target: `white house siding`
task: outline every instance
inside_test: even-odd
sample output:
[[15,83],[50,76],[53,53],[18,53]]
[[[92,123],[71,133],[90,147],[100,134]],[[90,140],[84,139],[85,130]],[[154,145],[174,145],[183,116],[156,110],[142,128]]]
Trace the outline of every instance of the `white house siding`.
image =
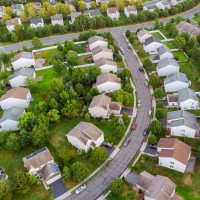
[[15,31],[14,30],[14,25],[7,25],[7,28],[9,32]]
[[19,130],[18,123],[20,122],[8,119],[0,123],[1,129],[0,127],[0,131],[7,130],[15,131]]
[[117,73],[117,66],[114,66],[107,64],[104,65],[100,67],[102,73],[109,73],[110,72]]
[[106,83],[101,84],[97,86],[96,87],[100,93],[105,93],[103,92],[107,93],[112,92],[116,90],[121,89],[121,84],[117,83],[110,82],[106,82]]
[[189,87],[189,83],[188,83],[177,81],[167,84],[164,84],[165,93],[166,92],[177,92],[181,90],[181,89],[188,88]]
[[163,10],[166,8],[170,9],[170,5],[165,5],[161,2],[157,2],[159,3],[156,3],[156,7]]
[[91,4],[90,3],[92,2],[88,2],[87,4],[86,2],[86,8],[89,9],[91,8]]
[[127,17],[131,16],[129,15],[132,14],[137,15],[137,11],[127,11],[126,7],[125,9],[124,7],[124,12]]
[[172,53],[167,52],[161,55],[160,56],[160,60],[167,58],[173,58],[174,57]]
[[148,11],[153,12],[154,11],[154,7],[153,9],[149,9],[145,6],[143,6],[143,11],[148,10]]
[[[14,78],[10,80],[9,81],[10,85],[11,83],[12,88],[15,87],[24,86],[25,85],[25,81],[27,78],[27,76],[19,76]],[[32,76],[35,77],[35,76],[36,75]]]
[[56,24],[60,25],[64,25],[63,20],[54,20],[53,22],[52,20],[52,25],[56,25]]
[[178,171],[184,173],[186,168],[186,167],[187,166],[182,163],[178,161],[173,158],[159,157],[159,165],[164,167],[169,168],[173,170]]
[[96,147],[100,146],[104,141],[104,134],[103,134],[95,141]]
[[90,50],[92,50],[96,47],[99,46],[103,46],[107,47],[108,46],[108,42],[104,41],[99,41],[101,40],[97,41],[89,45]]
[[141,42],[139,43],[144,43],[146,39],[150,38],[151,37],[153,36],[149,33],[150,34],[146,34],[140,37],[138,37],[138,40]]
[[177,136],[184,137],[195,138],[195,136],[196,130],[193,129],[183,125],[182,126],[174,127],[170,127],[170,132],[172,136]]
[[179,67],[174,66],[170,65],[167,66],[160,69],[156,68],[156,69],[158,76],[166,76],[179,72]]
[[199,109],[199,102],[191,99],[187,100],[183,102],[180,102],[180,108],[183,110],[194,110]]
[[21,58],[12,63],[12,65],[14,69],[15,70],[25,67],[31,67],[32,65],[35,66],[35,61],[36,60],[32,59]]
[[47,181],[45,182],[49,185],[54,182],[61,178],[61,174],[58,174],[58,175]]
[[154,42],[146,46],[144,44],[144,48],[145,52],[152,52],[156,51],[156,49],[160,47],[161,45],[162,47],[162,43],[156,42]]
[[115,115],[120,115],[121,109],[121,108],[118,110],[111,110],[111,112]]
[[113,60],[113,53],[111,52],[101,51],[103,52],[99,52],[98,54],[93,55],[93,60],[95,61],[101,58],[105,58],[108,59]]
[[37,24],[31,24],[29,25],[33,28],[41,27],[44,27],[44,23],[39,23]]
[[109,115],[106,110],[103,109],[98,107],[92,107],[94,108],[89,108],[89,113],[90,113],[92,117],[96,117],[109,118]]
[[119,12],[110,14],[110,13],[107,12],[108,16],[112,19],[118,19],[120,16]]

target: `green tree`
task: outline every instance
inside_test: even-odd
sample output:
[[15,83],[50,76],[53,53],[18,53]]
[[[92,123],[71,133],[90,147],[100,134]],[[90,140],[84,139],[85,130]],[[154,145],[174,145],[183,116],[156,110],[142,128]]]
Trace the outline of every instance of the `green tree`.
[[157,109],[156,110],[156,118],[158,119],[162,119],[164,116],[163,110],[159,108]]
[[67,101],[61,111],[62,115],[70,119],[77,118],[75,117],[79,116],[79,111],[80,105],[78,101],[77,100],[73,100],[71,101]]
[[149,136],[148,140],[148,144],[149,144],[153,145],[157,143],[157,137],[154,135],[150,135],[152,136]]
[[25,80],[25,86],[29,88],[32,93],[36,92],[38,88],[38,84],[37,80],[33,77],[27,77]]
[[19,41],[18,37],[17,36],[13,31],[11,34],[11,41],[15,43]]
[[150,125],[149,130],[152,131],[152,135],[153,134],[157,137],[159,138],[162,137],[162,134],[166,129],[162,124],[161,122],[157,120],[153,120]]
[[153,88],[160,87],[161,83],[162,83],[161,78],[156,74],[154,74],[150,76],[149,81],[150,84]]
[[131,73],[129,69],[124,69],[119,75],[119,77],[123,80],[124,80],[131,77]]
[[97,5],[95,1],[91,1],[91,5],[90,3],[92,9],[96,9],[97,7]]
[[79,0],[77,1],[78,9],[79,11],[83,11],[86,10],[86,5],[84,1],[83,0]]
[[20,13],[20,18],[22,22],[26,21],[28,18],[25,12],[23,11],[21,12]]
[[162,99],[165,95],[165,93],[163,89],[161,88],[156,88],[154,91],[154,95],[156,99]]
[[64,15],[66,15],[70,13],[70,9],[69,4],[57,3],[56,6],[56,13]]
[[84,86],[82,84],[78,83],[75,85],[75,90],[78,94],[80,96],[84,96],[85,95]]
[[64,166],[63,171],[63,175],[62,175],[64,179],[65,180],[69,180],[72,176],[71,170],[68,166]]
[[0,180],[0,199],[3,200],[11,200],[12,198],[12,185],[10,181],[5,179],[1,179],[3,180]]
[[130,83],[126,83],[128,84],[125,84],[124,89],[123,87],[124,91],[125,91],[132,94],[133,93],[133,89]]
[[64,69],[64,68],[61,61],[56,59],[54,60],[53,61],[53,69],[57,74],[61,74]]
[[28,3],[25,5],[25,9],[24,9],[28,17],[33,18],[37,17],[37,12],[36,8],[35,8],[33,3]]
[[76,52],[72,50],[69,50],[67,54],[67,61],[69,64],[70,65],[76,65],[77,63],[77,59],[78,57]]
[[90,122],[91,120],[90,114],[88,113],[87,112],[84,116],[84,118],[86,122]]
[[9,7],[4,7],[4,13],[10,16],[11,17],[15,16],[14,15],[14,11],[10,8],[12,7],[7,6]]
[[53,93],[57,94],[61,93],[61,90],[62,92],[64,85],[63,87],[63,83],[60,79],[56,78],[53,78],[50,84],[50,85],[49,89],[51,93]]
[[129,29],[125,31],[127,32],[125,34],[127,38],[131,35],[131,31]]
[[38,49],[42,48],[43,45],[40,39],[36,37],[35,36],[32,40],[32,46],[36,49]]
[[69,161],[73,159],[75,156],[76,158],[77,153],[76,155],[76,150],[73,148],[65,148],[61,150],[58,152],[58,155],[64,165],[67,165]]
[[85,164],[80,162],[74,162],[76,163],[72,164],[71,168],[72,174],[72,176],[75,181],[81,181],[87,177],[89,172],[89,171]]
[[6,141],[5,148],[9,150],[15,151],[19,151],[21,147],[21,143],[19,135],[18,135],[15,133],[10,133],[7,138]]
[[180,35],[176,36],[176,38],[174,40],[175,45],[182,49],[184,49],[185,45],[186,45],[186,41],[185,38]]
[[5,22],[7,22],[5,21],[12,19],[10,18],[12,17],[7,14],[3,14],[2,17],[2,21]]
[[108,8],[108,4],[105,2],[101,2],[100,8],[100,12],[103,14],[105,14],[106,13]]
[[120,195],[122,192],[124,188],[124,183],[122,179],[115,179],[111,182],[110,187],[110,188],[113,194],[118,195]]
[[99,165],[103,163],[108,157],[108,155],[107,150],[103,147],[97,147],[92,151],[91,156],[91,160],[95,165]]
[[49,107],[52,109],[58,109],[59,107],[59,103],[53,98],[51,98],[49,102]]
[[32,131],[33,126],[36,124],[36,119],[37,119],[35,115],[31,112],[24,112],[24,113],[20,115],[19,119],[19,123],[18,125],[20,129],[23,129],[27,131]]
[[55,109],[51,109],[53,110],[50,110],[47,114],[48,117],[50,122],[59,122],[60,118],[59,111]]
[[164,103],[160,101],[156,103],[156,108],[162,108],[160,109],[164,108]]
[[68,52],[70,50],[75,50],[76,46],[74,42],[72,41],[65,41],[64,46]]
[[9,75],[8,74],[6,71],[0,71],[0,80],[6,81],[7,80]]
[[24,38],[24,29],[22,25],[16,24],[14,27],[14,32],[16,35],[19,41],[22,41]]

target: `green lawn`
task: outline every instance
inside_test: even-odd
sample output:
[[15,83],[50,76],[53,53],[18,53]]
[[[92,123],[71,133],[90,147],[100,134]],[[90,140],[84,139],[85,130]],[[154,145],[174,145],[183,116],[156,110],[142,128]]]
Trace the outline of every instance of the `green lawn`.
[[145,170],[153,175],[161,175],[166,176],[172,180],[177,186],[176,190],[180,195],[180,196],[184,197],[184,200],[199,200],[200,198],[199,181],[200,183],[200,164],[199,160],[196,161],[195,170],[195,174],[183,174],[179,172],[166,168],[157,165],[157,159],[153,157],[150,157],[146,155],[141,156],[143,157],[142,162],[141,161],[141,157],[139,160],[133,168],[133,170],[134,170],[140,173],[141,172]]
[[158,32],[153,32],[155,33],[151,33],[154,37],[159,39],[162,40],[164,39],[162,35]]
[[87,43],[82,43],[84,44],[79,44],[75,46],[75,50],[77,53],[78,54],[87,52],[85,51],[85,47],[87,46]]
[[77,60],[77,64],[74,65],[81,65],[88,64],[91,62],[87,60],[88,55],[84,55],[86,56],[78,56]]
[[178,59],[178,61],[183,61],[188,60],[188,59],[184,53],[183,51],[179,50],[178,51],[174,51],[172,52],[174,56],[174,57]]
[[199,23],[200,23],[200,15],[196,16],[195,16],[191,19],[193,20]]
[[117,62],[117,68],[125,68],[125,65],[123,61],[119,62]]
[[200,116],[200,109],[198,110],[187,110],[187,112],[189,112],[197,116]]
[[177,47],[174,43],[174,41],[168,41],[163,43],[170,49],[177,49]]

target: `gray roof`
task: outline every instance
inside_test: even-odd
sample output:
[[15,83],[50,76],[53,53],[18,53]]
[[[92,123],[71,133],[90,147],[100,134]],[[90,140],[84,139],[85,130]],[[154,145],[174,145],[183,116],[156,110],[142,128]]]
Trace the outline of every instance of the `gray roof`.
[[178,81],[186,83],[189,83],[189,79],[188,81],[186,74],[178,72],[179,73],[172,74],[174,75],[169,76],[164,80],[164,84],[168,84],[173,82]]
[[161,0],[153,0],[155,1],[150,1],[144,4],[144,6],[145,6],[149,9],[154,9],[156,7],[156,3],[157,3]]
[[77,17],[82,14],[80,13],[82,12],[74,12],[69,15],[71,18],[72,19]]
[[84,0],[85,3],[90,3],[92,1],[90,0]]
[[149,173],[145,171],[143,171],[138,177],[136,181],[136,184],[145,189],[146,190],[148,189],[152,182],[155,178],[155,176],[154,176]]
[[160,39],[154,37],[150,37],[146,39],[144,43],[145,47],[146,46],[154,42],[161,43]]
[[128,12],[137,11],[136,6],[127,6],[126,9]]
[[160,2],[164,5],[170,5],[170,2],[167,0],[163,0]]
[[182,102],[187,100],[190,99],[197,101],[199,101],[197,95],[196,95],[194,90],[187,88],[185,88],[183,89],[179,91],[178,90],[179,101]]
[[23,6],[22,4],[14,4],[10,6],[12,7],[11,8],[14,10],[22,10],[23,9],[22,5]]
[[197,130],[198,130],[198,124],[196,123],[197,122],[189,119],[178,119],[180,120],[175,120],[171,122],[170,127],[175,127],[184,125],[192,129]]
[[34,76],[34,72],[35,72],[33,68],[21,68],[17,70],[14,72],[15,73],[9,76],[9,80],[10,80],[16,77],[20,76],[33,77]]
[[196,120],[196,116],[190,113],[183,110],[178,110],[176,111],[168,112],[167,116],[167,120],[172,120],[181,119],[181,118],[183,119],[187,119]]
[[174,66],[179,67],[179,65],[175,59],[167,58],[160,60],[157,66],[158,69],[161,69],[168,66],[169,65],[170,65]]
[[0,123],[8,119],[18,121],[18,117],[24,112],[24,109],[22,108],[16,107],[12,107],[4,111],[2,118],[0,119]]
[[160,55],[161,55],[167,52],[170,53],[171,53],[170,49],[165,45],[163,44],[162,46],[157,49],[157,53]]
[[90,16],[94,16],[99,15],[101,14],[99,9],[94,9],[96,10],[90,10],[89,12]]
[[43,23],[43,19],[41,18],[32,18],[34,19],[30,19],[30,24],[36,24],[37,25],[39,23]]
[[51,21],[63,20],[63,18],[62,14],[57,14],[53,16],[51,16]]
[[18,53],[18,54],[14,56],[15,57],[11,59],[11,62],[14,62],[21,58],[33,59],[33,57],[32,53],[28,52],[22,52]]

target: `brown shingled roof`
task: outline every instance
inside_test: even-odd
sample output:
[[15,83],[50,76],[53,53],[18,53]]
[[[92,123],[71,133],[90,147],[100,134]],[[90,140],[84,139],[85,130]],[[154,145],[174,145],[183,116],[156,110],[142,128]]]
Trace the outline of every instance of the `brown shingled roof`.
[[96,106],[101,108],[105,110],[107,110],[109,105],[111,102],[111,98],[107,96],[104,94],[99,94],[101,95],[94,96],[92,102],[90,104],[89,108],[91,108],[96,107]]
[[90,45],[97,41],[103,41],[107,42],[107,39],[104,38],[100,36],[94,36],[88,39],[89,45]]
[[18,24],[18,22],[19,18],[13,18],[15,19],[11,19],[6,21],[6,25],[14,25]]
[[96,84],[95,83],[96,86],[106,82],[120,83],[119,84],[121,83],[121,79],[117,77],[117,76],[116,74],[108,73],[104,73],[100,74],[98,77],[97,75]]
[[93,49],[92,50],[92,54],[95,55],[103,51],[107,52],[112,53],[112,50],[107,48],[107,47],[102,46],[98,46]]
[[95,61],[95,65],[100,67],[106,64],[114,66],[117,66],[116,62],[113,61],[105,58],[101,58]]
[[116,12],[120,12],[119,11],[117,7],[111,7],[107,9],[109,14],[115,14]]

